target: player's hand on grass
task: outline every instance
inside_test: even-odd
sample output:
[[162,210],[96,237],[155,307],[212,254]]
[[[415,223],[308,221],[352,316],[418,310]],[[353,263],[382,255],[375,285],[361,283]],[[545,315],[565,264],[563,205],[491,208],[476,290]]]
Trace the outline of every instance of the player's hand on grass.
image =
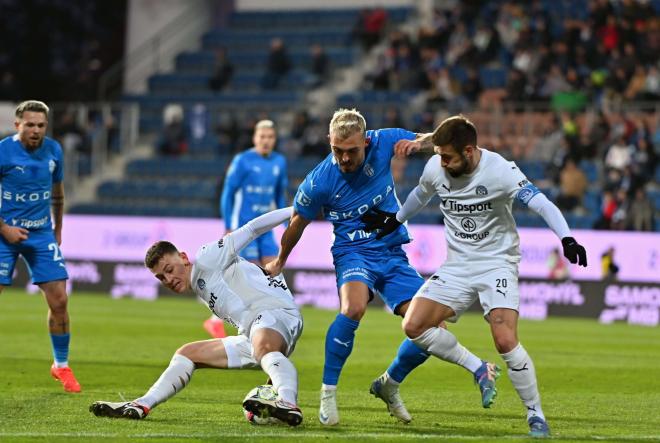
[[380,230],[375,238],[379,239],[393,232],[402,224],[396,218],[396,213],[383,211],[375,208],[373,208],[368,212],[366,213],[360,218],[365,225],[365,231],[370,232],[377,230]]
[[562,240],[563,250],[564,256],[573,264],[577,263],[580,267],[581,266],[587,267],[587,259],[586,252],[585,248],[581,245],[572,237],[564,237]]
[[14,244],[27,240],[29,232],[27,229],[19,227],[11,226],[4,224],[0,230],[0,232],[7,242]]
[[395,156],[399,157],[403,157],[411,155],[417,152],[421,149],[421,145],[419,142],[412,140],[407,140],[403,139],[396,142],[394,146],[394,150]]
[[264,266],[264,270],[271,276],[274,277],[282,273],[283,265],[280,261],[279,259],[275,259]]

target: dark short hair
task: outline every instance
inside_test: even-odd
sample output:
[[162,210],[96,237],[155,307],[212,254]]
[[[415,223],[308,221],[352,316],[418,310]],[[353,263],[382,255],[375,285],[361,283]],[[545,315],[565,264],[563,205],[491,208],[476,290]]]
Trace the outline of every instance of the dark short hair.
[[175,245],[168,241],[156,241],[148,250],[145,257],[145,266],[150,269],[153,269],[164,256],[168,254],[178,254],[179,252]]
[[18,105],[15,111],[15,116],[19,119],[23,117],[24,112],[37,112],[44,113],[47,119],[49,114],[49,108],[44,102],[35,100],[27,100],[29,101],[24,101]]
[[458,153],[462,153],[465,147],[469,145],[477,146],[477,131],[475,125],[463,115],[457,115],[445,119],[434,131],[432,137],[432,141],[435,146],[440,146],[451,145]]

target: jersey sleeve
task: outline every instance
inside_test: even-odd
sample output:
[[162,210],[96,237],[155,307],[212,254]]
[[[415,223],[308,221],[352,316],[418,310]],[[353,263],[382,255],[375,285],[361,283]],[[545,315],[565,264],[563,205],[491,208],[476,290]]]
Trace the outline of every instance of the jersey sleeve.
[[324,194],[321,188],[323,184],[321,179],[317,176],[310,173],[300,185],[298,188],[294,201],[294,207],[295,211],[307,220],[314,220],[321,209],[323,204],[323,198]]
[[232,226],[232,220],[231,220],[234,209],[235,197],[236,192],[241,185],[243,173],[242,160],[241,162],[242,156],[237,154],[232,161],[225,178],[220,204],[221,212],[225,225],[226,229],[232,229],[238,226]]
[[514,162],[505,162],[504,164],[507,169],[502,173],[503,186],[504,186],[503,192],[512,200],[514,199],[525,206],[527,206],[529,202],[533,197],[541,192],[534,184],[529,181],[525,175],[517,166]]
[[235,250],[233,248],[233,242],[225,242],[225,237],[215,242],[211,242],[204,245],[197,252],[195,265],[207,270],[220,269],[224,269],[231,264],[237,255]]
[[382,150],[383,154],[387,154],[390,159],[394,154],[394,146],[398,141],[403,139],[408,140],[414,140],[416,137],[416,133],[400,128],[387,128],[374,131],[368,131],[367,136],[377,137],[379,146]]
[[58,142],[54,141],[55,167],[53,171],[52,178],[52,183],[59,183],[63,181],[64,167],[63,151],[61,146]]
[[396,217],[399,222],[404,222],[415,216],[425,207],[435,194],[435,189],[433,185],[436,176],[435,169],[433,162],[440,162],[434,155],[426,164],[418,185],[411,191],[402,205],[400,210],[397,212]]
[[246,246],[254,240],[289,219],[292,214],[292,207],[288,207],[269,212],[258,217],[245,224],[245,225],[225,236],[223,240],[226,246],[232,251],[240,251]]

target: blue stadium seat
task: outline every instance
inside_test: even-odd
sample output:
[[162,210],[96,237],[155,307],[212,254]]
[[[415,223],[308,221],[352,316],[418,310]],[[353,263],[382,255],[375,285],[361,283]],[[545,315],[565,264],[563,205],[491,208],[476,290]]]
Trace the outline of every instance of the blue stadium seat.
[[498,68],[482,67],[479,71],[480,79],[483,86],[486,89],[505,88],[507,81],[507,70],[503,68]]

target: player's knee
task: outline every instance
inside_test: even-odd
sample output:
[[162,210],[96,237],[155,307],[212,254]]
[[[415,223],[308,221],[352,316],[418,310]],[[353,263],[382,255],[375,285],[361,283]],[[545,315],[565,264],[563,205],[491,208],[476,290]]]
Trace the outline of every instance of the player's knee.
[[423,322],[421,322],[414,318],[406,317],[402,322],[402,326],[403,330],[407,337],[413,339],[418,337],[422,335],[429,327]]
[[268,342],[263,342],[253,348],[253,355],[256,361],[260,363],[262,358],[267,354],[274,352],[280,352],[280,347],[274,343]]
[[67,307],[68,299],[65,292],[62,294],[51,294],[48,298],[48,304],[51,311],[54,315],[65,314],[67,311]]
[[345,316],[353,320],[359,321],[364,316],[366,309],[366,305],[360,304],[348,304],[341,307],[341,313]]
[[509,333],[502,333],[500,334],[495,334],[493,338],[497,350],[500,354],[507,353],[514,349],[517,345],[518,341],[515,334]]
[[187,343],[182,346],[176,350],[175,354],[181,355],[189,359],[194,362],[198,362],[199,346],[197,343]]

